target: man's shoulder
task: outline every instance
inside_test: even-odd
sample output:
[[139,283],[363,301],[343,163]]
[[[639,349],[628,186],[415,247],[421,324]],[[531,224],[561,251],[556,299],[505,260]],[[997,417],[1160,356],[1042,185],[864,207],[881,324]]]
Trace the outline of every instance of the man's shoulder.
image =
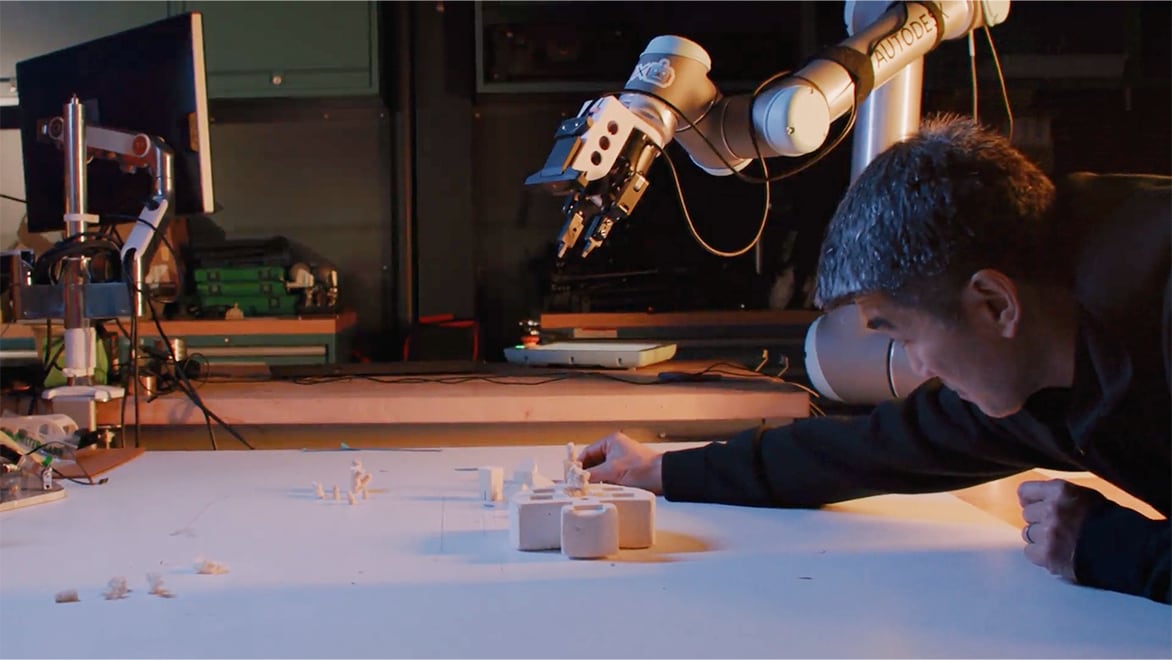
[[1131,238],[1145,237],[1149,240],[1157,240],[1169,233],[1169,215],[1172,211],[1172,177],[1152,174],[1111,174],[1078,172],[1069,174],[1055,180],[1059,224],[1091,241],[1090,249],[1098,250],[1103,233]]

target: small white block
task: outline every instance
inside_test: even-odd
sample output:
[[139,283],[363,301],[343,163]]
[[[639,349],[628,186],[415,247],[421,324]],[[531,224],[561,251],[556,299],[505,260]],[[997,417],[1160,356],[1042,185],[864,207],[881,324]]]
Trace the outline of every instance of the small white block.
[[534,459],[527,459],[514,468],[512,480],[519,486],[526,485],[531,488],[545,488],[553,485],[553,480],[541,474],[538,470]]
[[619,551],[619,514],[616,506],[609,503],[593,502],[563,505],[561,513],[561,552],[568,557],[580,559],[593,559],[615,554]]
[[618,542],[620,548],[635,549],[651,547],[655,541],[655,495],[648,491],[636,488],[603,484],[587,484],[586,496],[576,496],[559,487],[537,488],[531,491],[522,490],[511,495],[509,510],[510,542],[517,550],[547,550],[561,548],[561,507],[568,504],[608,503],[614,505],[618,514]]
[[619,526],[619,544],[621,548],[630,549],[648,548],[655,544],[655,513],[656,495],[643,489],[605,484],[589,484],[587,496],[602,502],[614,504],[618,510]]
[[551,550],[560,548],[561,536],[561,508],[577,499],[566,496],[560,489],[548,488],[538,488],[531,491],[521,491],[514,494],[510,501],[509,513],[510,529],[510,542],[517,550]]
[[495,466],[488,466],[478,468],[480,496],[483,501],[490,502],[499,501],[503,499],[503,468]]

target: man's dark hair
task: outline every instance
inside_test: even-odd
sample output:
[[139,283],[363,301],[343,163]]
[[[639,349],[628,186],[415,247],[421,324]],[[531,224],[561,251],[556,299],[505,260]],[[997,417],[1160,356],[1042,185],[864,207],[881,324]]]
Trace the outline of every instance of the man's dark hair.
[[1052,182],[1001,136],[965,118],[947,115],[926,120],[917,134],[888,148],[873,160],[850,187],[830,221],[820,255],[817,280],[817,303],[831,309],[864,294],[883,293],[900,305],[920,309],[943,318],[954,318],[959,308],[959,291],[972,274],[983,268],[994,268],[1013,278],[1037,280],[1052,277],[1055,264],[1044,257],[1053,251],[1050,213],[1055,194]]

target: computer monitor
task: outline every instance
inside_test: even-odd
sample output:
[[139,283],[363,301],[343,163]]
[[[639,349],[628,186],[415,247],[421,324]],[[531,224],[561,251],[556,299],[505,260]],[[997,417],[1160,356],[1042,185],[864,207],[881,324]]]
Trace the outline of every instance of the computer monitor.
[[[161,139],[174,153],[174,198],[172,208],[176,216],[214,212],[202,15],[194,11],[16,63],[28,226],[31,233],[64,229],[64,156],[54,143],[38,140],[37,121],[62,115],[64,105],[75,94],[85,107],[85,124],[146,134]],[[87,211],[111,223],[133,221],[151,196],[151,175],[143,169],[132,175],[122,172],[116,162],[94,160],[87,168]]]

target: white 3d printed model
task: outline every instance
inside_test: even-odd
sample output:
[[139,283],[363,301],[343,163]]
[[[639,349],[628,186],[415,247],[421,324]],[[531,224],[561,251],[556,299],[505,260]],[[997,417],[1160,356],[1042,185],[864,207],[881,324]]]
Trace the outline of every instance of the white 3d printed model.
[[[509,507],[510,543],[515,549],[527,551],[560,549],[570,557],[603,556],[590,554],[605,546],[611,520],[617,528],[617,547],[627,549],[648,548],[655,542],[655,494],[642,489],[604,484],[586,484],[583,496],[569,494],[563,484],[555,486],[515,492],[511,497]],[[566,530],[564,521],[573,521],[576,527]],[[615,515],[606,514],[608,504],[613,506]],[[569,548],[562,545],[566,540]]]
[[561,552],[568,557],[582,559],[601,558],[618,553],[619,548],[619,519],[617,507],[610,503],[583,503],[563,506],[561,510]]
[[481,500],[489,503],[499,501],[503,499],[503,487],[504,481],[503,477],[504,473],[502,468],[498,466],[483,466],[478,468],[478,473],[480,496]]

